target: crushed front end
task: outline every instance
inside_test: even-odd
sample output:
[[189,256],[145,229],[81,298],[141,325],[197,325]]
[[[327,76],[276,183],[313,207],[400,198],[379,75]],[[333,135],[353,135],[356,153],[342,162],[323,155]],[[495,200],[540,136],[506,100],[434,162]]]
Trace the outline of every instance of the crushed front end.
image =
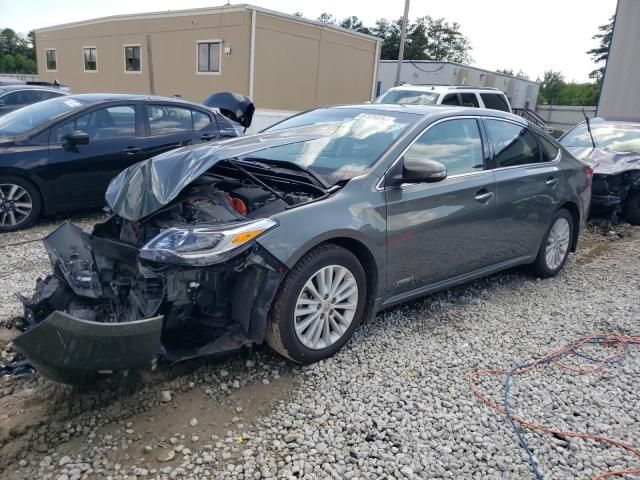
[[[270,198],[253,187],[230,185],[245,201],[221,191],[220,182],[203,180],[200,184],[190,187],[174,202],[142,221],[130,221],[115,215],[87,232],[70,223],[65,223],[43,240],[52,265],[52,273],[37,282],[35,294],[30,298],[23,298],[25,332],[13,341],[39,371],[58,381],[73,383],[85,373],[126,369],[153,369],[159,361],[172,362],[234,350],[263,340],[269,307],[287,269],[252,239],[276,225],[276,221],[267,218],[251,219],[251,213],[258,212],[270,202]],[[258,198],[262,201],[250,203],[246,197]],[[251,205],[249,212],[245,202]]]
[[246,157],[269,148],[320,138],[334,132],[335,126],[311,126],[292,131],[276,132],[174,150],[125,168],[111,183],[104,198],[113,215],[88,232],[66,222],[43,241],[52,265],[52,274],[38,281],[33,297],[24,299],[24,333],[13,341],[37,369],[56,380],[71,383],[88,373],[105,370],[154,368],[159,361],[172,362],[234,350],[263,340],[272,301],[288,269],[258,243],[259,237],[278,227],[277,214],[328,196],[332,191],[311,174],[287,162],[267,166],[268,158],[249,162]]

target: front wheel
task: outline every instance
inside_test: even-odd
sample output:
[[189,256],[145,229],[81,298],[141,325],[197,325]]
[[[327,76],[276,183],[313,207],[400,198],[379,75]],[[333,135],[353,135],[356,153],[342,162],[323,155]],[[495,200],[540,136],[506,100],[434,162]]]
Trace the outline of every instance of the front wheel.
[[546,232],[541,245],[535,262],[531,265],[532,273],[541,278],[546,278],[554,276],[558,274],[565,264],[569,254],[571,242],[573,238],[573,219],[569,211],[561,208],[554,216]]
[[347,342],[360,322],[364,312],[367,295],[365,273],[356,256],[349,251],[337,245],[325,244],[305,254],[285,278],[274,302],[266,337],[267,343],[280,354],[298,363],[312,363],[332,356]]

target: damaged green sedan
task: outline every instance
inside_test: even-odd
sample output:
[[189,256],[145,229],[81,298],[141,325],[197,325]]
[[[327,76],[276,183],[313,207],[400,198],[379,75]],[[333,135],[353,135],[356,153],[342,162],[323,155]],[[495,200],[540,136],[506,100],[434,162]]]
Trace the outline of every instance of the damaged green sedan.
[[364,105],[319,109],[290,118],[257,135],[178,149],[133,165],[112,180],[105,197],[111,216],[87,231],[66,222],[43,240],[52,265],[52,274],[38,281],[34,295],[24,301],[24,333],[13,342],[40,372],[61,382],[78,383],[94,377],[96,373],[132,369],[154,369],[161,362],[169,363],[227,352],[263,342],[294,362],[309,363],[334,355],[349,339],[361,320],[380,310],[418,296],[518,265],[529,264],[538,277],[557,275],[574,247],[589,209],[591,170],[550,138],[514,115],[489,110],[388,105]]

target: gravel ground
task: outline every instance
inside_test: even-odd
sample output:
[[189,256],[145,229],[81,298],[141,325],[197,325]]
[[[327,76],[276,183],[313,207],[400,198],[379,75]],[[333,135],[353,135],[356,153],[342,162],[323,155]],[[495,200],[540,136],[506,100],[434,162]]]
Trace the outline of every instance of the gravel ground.
[[[554,279],[539,281],[515,269],[381,313],[359,329],[345,350],[333,358],[306,368],[294,367],[263,347],[213,360],[194,362],[153,373],[138,373],[106,379],[88,391],[55,384],[37,375],[0,380],[0,477],[9,479],[40,478],[63,480],[96,479],[179,478],[435,479],[444,478],[515,479],[533,478],[525,456],[506,420],[473,397],[467,384],[468,373],[477,368],[506,368],[557,348],[579,336],[610,331],[639,335],[640,228],[593,223],[563,272]],[[515,412],[537,422],[565,429],[603,433],[632,443],[640,437],[640,393],[634,381],[640,374],[640,351],[633,351],[622,363],[590,375],[574,375],[549,366],[514,380],[511,399]],[[582,440],[566,440],[527,431],[526,437],[547,478],[562,479],[589,478],[606,469],[640,467],[640,460],[623,451]],[[36,277],[49,271],[46,258],[39,242],[0,248],[4,268],[0,274],[0,322],[7,322],[21,311],[11,292],[29,293]],[[42,236],[52,225],[41,225],[25,234],[0,237],[0,245]],[[494,398],[501,398],[501,380],[487,378],[479,385]],[[4,344],[13,332],[6,329],[1,340]]]

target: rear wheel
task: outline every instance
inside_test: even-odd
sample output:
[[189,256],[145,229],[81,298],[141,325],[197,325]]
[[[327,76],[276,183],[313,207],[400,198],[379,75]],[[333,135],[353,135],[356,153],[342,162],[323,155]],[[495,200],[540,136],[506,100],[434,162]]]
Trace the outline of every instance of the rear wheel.
[[636,225],[640,225],[640,192],[632,192],[627,198],[623,208],[625,220],[631,224]]
[[13,176],[0,176],[0,232],[7,232],[27,228],[34,224],[40,215],[41,207],[41,199],[38,191],[32,183],[22,178]]
[[365,273],[357,258],[349,251],[336,245],[328,244],[319,247],[306,254],[287,275],[274,302],[266,337],[267,343],[280,354],[298,363],[312,363],[331,356],[339,350],[349,339],[360,322],[364,311],[366,296]]
[[573,236],[573,218],[568,210],[560,209],[554,216],[546,232],[541,245],[535,262],[531,265],[532,273],[539,277],[546,278],[554,276],[562,269],[568,257]]

